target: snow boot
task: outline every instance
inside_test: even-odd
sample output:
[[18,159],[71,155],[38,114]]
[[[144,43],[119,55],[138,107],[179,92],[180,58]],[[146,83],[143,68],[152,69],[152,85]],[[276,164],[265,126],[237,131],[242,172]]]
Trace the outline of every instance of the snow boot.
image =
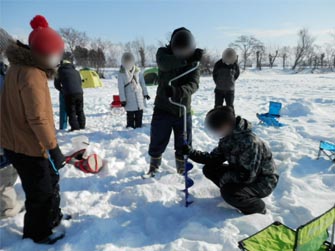
[[150,162],[150,166],[149,170],[147,174],[148,175],[152,177],[156,176],[155,175],[158,171],[159,167],[161,164],[162,157],[160,156],[158,157],[151,157]]
[[185,161],[183,157],[184,156],[176,155],[175,158],[176,163],[176,167],[177,173],[183,175],[185,171]]
[[39,241],[36,242],[39,244],[44,244],[51,245],[55,243],[59,240],[65,237],[65,228],[61,226],[58,227],[53,229],[53,233],[45,238]]

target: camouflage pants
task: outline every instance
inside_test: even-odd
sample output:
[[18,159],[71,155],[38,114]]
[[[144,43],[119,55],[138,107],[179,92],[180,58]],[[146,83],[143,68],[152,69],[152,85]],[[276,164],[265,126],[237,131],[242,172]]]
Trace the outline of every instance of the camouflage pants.
[[237,208],[244,214],[263,213],[265,209],[265,202],[261,199],[267,196],[273,191],[265,191],[262,186],[261,186],[256,183],[247,184],[239,183],[229,183],[224,185],[220,187],[220,180],[224,172],[230,167],[227,165],[211,166],[205,165],[203,169],[204,175],[213,182],[220,188],[222,198],[229,204]]

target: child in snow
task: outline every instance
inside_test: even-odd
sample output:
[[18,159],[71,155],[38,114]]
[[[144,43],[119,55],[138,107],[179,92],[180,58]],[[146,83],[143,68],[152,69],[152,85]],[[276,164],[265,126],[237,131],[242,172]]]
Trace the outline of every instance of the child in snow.
[[170,97],[176,102],[181,103],[187,107],[187,129],[188,143],[191,144],[192,136],[191,101],[191,95],[196,92],[199,86],[200,70],[198,69],[179,79],[173,82],[171,87],[168,85],[169,81],[175,77],[194,67],[195,63],[201,60],[203,52],[201,49],[196,49],[194,38],[191,32],[185,28],[180,28],[175,30],[172,34],[170,42],[166,47],[162,47],[158,49],[156,56],[159,72],[158,86],[156,95],[154,111],[151,124],[151,134],[149,150],[149,154],[151,158],[148,175],[154,176],[160,166],[162,155],[168,144],[172,130],[174,132],[175,146],[175,155],[177,172],[181,174],[184,172],[184,160],[182,150],[184,144],[183,135],[183,110],[169,102]]
[[[17,172],[13,166],[9,162],[6,157],[2,148],[0,148],[0,219],[14,216],[23,210],[24,206],[22,202],[17,200],[17,195],[14,186],[18,176]],[[7,70],[7,65],[3,61],[3,54],[9,44],[14,42],[8,33],[0,27],[0,96],[3,89],[6,70]],[[0,97],[0,108],[1,106],[1,95]]]
[[215,92],[215,107],[222,106],[225,100],[227,106],[234,108],[235,84],[235,82],[238,78],[240,73],[239,66],[237,63],[237,56],[235,50],[231,48],[227,48],[223,53],[222,57],[223,58],[216,62],[214,67],[213,74],[213,78],[216,85]]
[[151,98],[148,94],[143,75],[140,71],[140,69],[135,65],[135,61],[134,57],[131,53],[127,52],[122,55],[121,64],[120,70],[118,74],[118,86],[120,99],[122,104],[125,108],[127,112],[127,127],[134,128],[138,128],[142,127],[142,123],[144,104],[144,98],[148,100]]
[[[235,118],[234,112],[231,107],[226,106],[216,108],[207,113],[206,119],[206,123],[209,128],[221,138],[217,147],[213,149],[210,153],[194,150],[189,146],[184,146],[184,154],[188,155],[190,159],[198,163],[205,164],[203,171],[204,175],[220,188],[221,194],[224,200],[231,205],[235,207],[245,214],[261,213],[265,215],[266,211],[265,204],[261,198],[270,195],[276,186],[279,177],[276,170],[276,166],[272,157],[271,149],[256,135],[252,132],[251,123],[239,116]],[[229,164],[223,164],[226,160]]]
[[84,100],[83,95],[82,80],[80,74],[72,63],[66,60],[62,60],[57,73],[54,83],[55,88],[60,91],[60,93],[64,95],[65,107],[67,115],[69,118],[69,123],[71,127],[71,131],[82,129],[85,129],[85,124],[86,120],[84,112]]
[[29,238],[38,243],[51,244],[65,236],[63,231],[53,230],[59,225],[63,215],[60,210],[59,179],[58,169],[62,168],[65,164],[65,159],[57,143],[51,100],[47,79],[52,77],[63,53],[64,43],[60,35],[48,26],[47,20],[42,16],[36,16],[30,23],[33,30],[29,36],[29,46],[19,42],[10,44],[6,51],[6,55],[11,65],[6,74],[3,92],[1,97],[0,146],[4,148],[5,154],[19,174],[26,197],[26,213],[24,219],[23,238]]

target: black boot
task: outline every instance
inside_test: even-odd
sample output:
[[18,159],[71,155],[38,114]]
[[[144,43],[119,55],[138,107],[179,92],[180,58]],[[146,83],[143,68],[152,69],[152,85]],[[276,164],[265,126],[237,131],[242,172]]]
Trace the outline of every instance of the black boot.
[[183,173],[184,175],[185,169],[185,161],[183,156],[181,155],[177,155],[177,154],[175,155],[176,167],[177,173],[182,175]]
[[150,165],[149,170],[147,174],[148,175],[150,175],[152,177],[156,176],[155,175],[158,171],[159,167],[161,164],[162,157],[160,156],[158,157],[151,157],[150,161]]

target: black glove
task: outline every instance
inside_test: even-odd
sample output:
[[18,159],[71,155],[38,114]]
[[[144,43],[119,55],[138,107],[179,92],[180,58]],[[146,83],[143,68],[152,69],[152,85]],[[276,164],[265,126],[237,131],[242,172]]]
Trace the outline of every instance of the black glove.
[[188,63],[191,63],[200,61],[203,55],[203,51],[204,52],[202,49],[197,48],[194,52],[192,56],[188,59]]
[[185,144],[182,149],[183,156],[184,155],[189,155],[192,150],[192,147],[190,145],[186,144]]
[[150,100],[150,96],[149,95],[145,95],[144,98],[147,98],[145,99]]
[[49,154],[51,159],[53,162],[55,166],[58,170],[65,166],[66,162],[66,160],[60,149],[58,145],[57,144],[56,148],[49,150]]
[[169,86],[165,87],[165,92],[167,97],[173,97],[174,91],[173,87],[172,86]]
[[126,101],[122,101],[121,103],[122,107],[125,107],[127,103]]

